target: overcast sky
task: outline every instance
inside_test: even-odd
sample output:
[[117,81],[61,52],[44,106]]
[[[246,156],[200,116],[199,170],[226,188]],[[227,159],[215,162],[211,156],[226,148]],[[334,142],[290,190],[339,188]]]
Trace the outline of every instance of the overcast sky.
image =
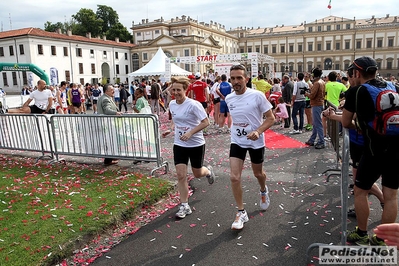
[[165,0],[129,1],[124,0],[99,2],[92,0],[52,0],[13,0],[9,2],[5,0],[1,0],[0,7],[0,18],[1,26],[0,31],[30,27],[44,28],[45,21],[49,21],[53,23],[69,21],[72,15],[77,13],[82,8],[88,8],[96,12],[98,4],[110,6],[119,14],[120,22],[130,30],[133,20],[136,24],[143,19],[153,20],[162,17],[166,20],[184,15],[209,23],[211,20],[225,26],[227,30],[233,28],[241,26],[245,27],[272,27],[278,25],[298,25],[305,21],[310,22],[332,15],[351,19],[355,17],[359,19],[370,18],[373,14],[377,17],[385,17],[388,13],[392,16],[399,16],[399,0],[386,0],[382,1],[368,0],[331,0],[331,9],[327,8],[330,0],[248,0],[244,1],[230,0],[221,0],[217,1],[211,0],[181,0],[169,1]]

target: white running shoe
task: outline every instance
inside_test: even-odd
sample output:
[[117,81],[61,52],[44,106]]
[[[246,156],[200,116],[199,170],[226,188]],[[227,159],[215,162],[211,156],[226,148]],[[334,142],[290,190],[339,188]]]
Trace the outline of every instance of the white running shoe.
[[210,172],[210,174],[208,175],[206,175],[206,177],[208,181],[209,184],[213,184],[215,180],[215,176],[212,166],[208,165],[207,168]]
[[260,208],[263,210],[269,209],[268,208],[270,204],[270,199],[268,193],[268,188],[266,185],[266,191],[264,192],[260,192]]
[[232,224],[231,229],[234,230],[241,230],[243,227],[245,222],[248,222],[249,220],[248,216],[246,211],[245,210],[243,211],[238,211],[236,215],[235,221]]
[[176,213],[176,217],[180,218],[182,219],[186,217],[186,215],[188,215],[192,213],[192,211],[189,205],[186,205],[186,207],[182,205],[180,205],[179,208],[178,212]]

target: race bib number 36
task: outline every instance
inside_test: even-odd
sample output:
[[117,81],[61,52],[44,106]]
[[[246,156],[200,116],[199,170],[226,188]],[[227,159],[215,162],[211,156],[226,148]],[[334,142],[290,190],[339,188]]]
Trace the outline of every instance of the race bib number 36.
[[241,138],[242,137],[246,137],[252,130],[251,126],[247,123],[233,123],[231,132],[236,135],[236,136]]

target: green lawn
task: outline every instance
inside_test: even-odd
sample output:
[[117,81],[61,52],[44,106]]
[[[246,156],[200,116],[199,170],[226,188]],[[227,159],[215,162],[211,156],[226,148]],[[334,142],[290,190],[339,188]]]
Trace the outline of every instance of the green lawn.
[[43,164],[35,164],[33,159],[28,158],[18,159],[0,155],[0,265],[51,265],[71,255],[76,241],[86,236],[94,235],[122,220],[129,217],[144,204],[151,204],[170,192],[173,187],[168,181],[156,178],[149,178],[141,174],[130,174],[122,170],[90,169],[90,166],[77,164],[69,165],[58,164],[50,166]]

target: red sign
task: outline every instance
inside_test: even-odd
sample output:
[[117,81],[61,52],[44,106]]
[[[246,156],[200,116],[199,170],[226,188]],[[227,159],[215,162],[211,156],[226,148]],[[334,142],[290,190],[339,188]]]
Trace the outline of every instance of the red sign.
[[197,62],[204,61],[216,61],[217,59],[217,55],[206,55],[204,56],[197,56]]

